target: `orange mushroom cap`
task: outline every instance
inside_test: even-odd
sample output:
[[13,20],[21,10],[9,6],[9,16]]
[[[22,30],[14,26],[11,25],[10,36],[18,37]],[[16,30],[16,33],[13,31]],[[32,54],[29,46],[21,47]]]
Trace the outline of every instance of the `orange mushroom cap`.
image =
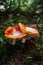
[[19,23],[20,30],[25,33],[33,35],[39,35],[39,34],[38,30],[30,27],[28,27],[21,23]]
[[13,27],[8,27],[5,31],[5,37],[7,38],[16,39],[21,38],[27,35],[27,34],[24,33],[20,31],[20,30],[19,26],[15,26]]

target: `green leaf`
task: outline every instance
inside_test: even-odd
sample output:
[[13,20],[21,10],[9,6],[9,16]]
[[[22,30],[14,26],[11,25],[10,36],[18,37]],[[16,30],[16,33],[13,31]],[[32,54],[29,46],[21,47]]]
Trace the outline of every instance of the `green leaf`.
[[3,38],[1,36],[0,38],[0,43],[4,42],[3,41]]

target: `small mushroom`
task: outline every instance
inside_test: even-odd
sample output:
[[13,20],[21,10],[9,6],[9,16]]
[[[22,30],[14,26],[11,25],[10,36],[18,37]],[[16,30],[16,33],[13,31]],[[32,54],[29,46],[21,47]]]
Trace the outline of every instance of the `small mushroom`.
[[16,26],[12,27],[8,27],[5,31],[5,37],[11,39],[13,39],[13,44],[16,44],[14,42],[18,39],[20,39],[27,35],[27,34],[22,32],[19,27],[20,26]]
[[37,29],[30,27],[27,26],[21,23],[19,23],[20,30],[25,33],[29,35],[26,36],[26,38],[31,41],[28,42],[35,43],[39,38],[39,33]]
[[30,27],[23,25],[25,24],[19,23],[19,26],[21,31],[30,35],[39,35],[39,34],[38,30]]

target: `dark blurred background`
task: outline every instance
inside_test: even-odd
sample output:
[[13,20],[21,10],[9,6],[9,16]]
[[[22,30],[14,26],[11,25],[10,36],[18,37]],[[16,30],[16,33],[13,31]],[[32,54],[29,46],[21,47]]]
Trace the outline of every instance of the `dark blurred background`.
[[[43,0],[0,0],[0,65],[43,65]],[[29,48],[28,45],[25,45],[19,44],[19,43],[17,40],[17,45],[13,46],[8,43],[12,43],[11,42],[10,40],[5,38],[4,33],[5,29],[10,26],[13,26],[19,23],[19,22],[23,23],[29,26],[34,27],[36,28],[36,26],[40,34],[40,38],[38,40],[36,44],[30,44],[29,42]],[[27,43],[28,43],[28,41],[24,42]],[[26,46],[26,48],[24,47]]]

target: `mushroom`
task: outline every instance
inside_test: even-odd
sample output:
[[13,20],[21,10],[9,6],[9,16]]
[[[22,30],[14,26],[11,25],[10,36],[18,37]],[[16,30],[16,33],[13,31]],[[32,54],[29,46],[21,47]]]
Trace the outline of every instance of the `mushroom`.
[[18,39],[20,39],[26,36],[27,34],[22,32],[19,27],[20,26],[15,26],[13,27],[8,27],[5,31],[5,37],[11,39],[13,39],[13,43],[11,44],[16,44],[14,42]]
[[33,43],[35,41],[36,42],[39,38],[39,33],[37,29],[30,27],[27,26],[21,23],[19,23],[20,30],[24,33],[26,33],[28,35],[25,37]]
[[23,25],[25,24],[19,23],[19,26],[21,31],[30,35],[39,35],[39,34],[38,30],[30,27]]
[[[33,44],[34,40],[37,41],[39,37],[39,33],[38,30],[27,26],[21,23],[20,22],[18,26],[10,27],[8,27],[5,31],[5,37],[10,39],[14,39],[13,40],[12,44],[15,44],[16,40],[22,40],[22,43],[25,43],[26,39],[30,40]],[[25,36],[26,36],[26,37],[25,38]]]

